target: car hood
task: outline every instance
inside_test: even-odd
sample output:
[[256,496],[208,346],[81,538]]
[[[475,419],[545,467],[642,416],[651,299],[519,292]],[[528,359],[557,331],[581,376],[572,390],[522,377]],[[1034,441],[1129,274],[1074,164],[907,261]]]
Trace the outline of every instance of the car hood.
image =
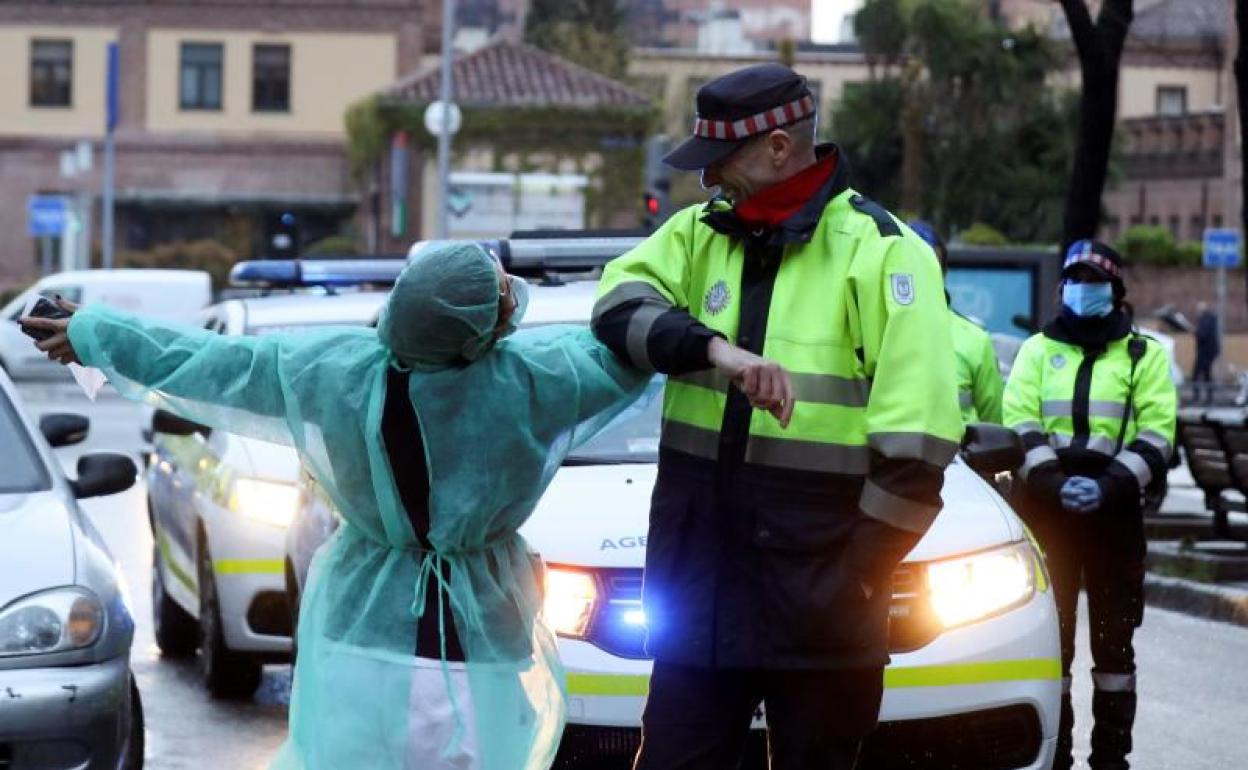
[[[570,466],[561,468],[521,533],[547,563],[602,567],[643,567],[651,495],[657,472],[657,464],[624,465]],[[930,529],[908,555],[907,561],[928,561],[981,550],[1022,538],[1021,523],[996,492],[959,460],[947,468],[942,495],[945,506]]]
[[0,494],[0,607],[5,606],[15,599],[43,589],[75,583],[74,536],[68,509],[54,491],[27,494]]

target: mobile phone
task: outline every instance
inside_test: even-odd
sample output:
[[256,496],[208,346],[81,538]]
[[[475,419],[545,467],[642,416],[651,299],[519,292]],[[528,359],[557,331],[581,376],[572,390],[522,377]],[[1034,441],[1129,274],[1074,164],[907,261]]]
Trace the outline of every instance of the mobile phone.
[[[55,319],[68,318],[71,314],[46,297],[41,295],[24,311],[23,316]],[[22,331],[28,336],[37,341],[43,341],[54,335],[54,331],[43,329],[37,329],[23,326]]]

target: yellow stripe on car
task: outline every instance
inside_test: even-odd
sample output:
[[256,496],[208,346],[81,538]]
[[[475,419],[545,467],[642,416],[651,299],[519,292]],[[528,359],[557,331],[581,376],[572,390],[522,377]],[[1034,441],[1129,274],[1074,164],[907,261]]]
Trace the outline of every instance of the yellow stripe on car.
[[[885,687],[889,689],[968,685],[1015,681],[1058,680],[1061,676],[1060,661],[1056,658],[1029,659],[889,668],[884,671]],[[614,696],[643,697],[648,694],[649,675],[580,674],[570,673],[567,677],[569,694],[580,696]]]
[[249,560],[243,559],[227,559],[223,560],[215,560],[213,564],[215,572],[222,575],[253,574],[284,574],[284,562],[279,559],[274,560],[258,559]]

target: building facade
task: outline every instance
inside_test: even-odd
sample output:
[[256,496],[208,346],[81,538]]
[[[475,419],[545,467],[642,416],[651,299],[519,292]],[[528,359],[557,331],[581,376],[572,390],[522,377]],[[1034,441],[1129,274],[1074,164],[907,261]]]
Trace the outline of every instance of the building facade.
[[[38,244],[27,233],[27,202],[31,195],[66,195],[80,201],[91,254],[100,253],[101,148],[106,120],[106,50],[111,42],[118,45],[120,65],[116,158],[115,251],[142,251],[170,241],[217,240],[240,257],[286,255],[321,238],[349,231],[360,206],[345,155],[343,115],[349,104],[416,68],[424,52],[438,46],[438,4],[429,0],[309,0],[270,2],[240,0],[115,2],[65,0],[0,4],[0,65],[9,76],[0,80],[0,231],[10,235],[0,253],[0,288],[32,281],[39,271]],[[62,153],[83,143],[92,148],[90,165],[64,168]]]

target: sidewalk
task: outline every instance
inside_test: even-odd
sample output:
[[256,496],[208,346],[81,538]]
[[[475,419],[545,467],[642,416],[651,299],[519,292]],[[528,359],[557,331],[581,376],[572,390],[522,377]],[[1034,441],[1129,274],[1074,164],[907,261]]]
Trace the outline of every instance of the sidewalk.
[[[1206,509],[1203,493],[1195,485],[1187,468],[1184,464],[1169,473],[1169,491],[1158,515],[1146,519],[1146,530],[1149,537],[1145,594],[1147,604],[1199,617],[1248,627],[1248,543],[1213,540],[1213,515]],[[1248,515],[1233,514],[1230,521],[1235,529],[1248,532]]]

